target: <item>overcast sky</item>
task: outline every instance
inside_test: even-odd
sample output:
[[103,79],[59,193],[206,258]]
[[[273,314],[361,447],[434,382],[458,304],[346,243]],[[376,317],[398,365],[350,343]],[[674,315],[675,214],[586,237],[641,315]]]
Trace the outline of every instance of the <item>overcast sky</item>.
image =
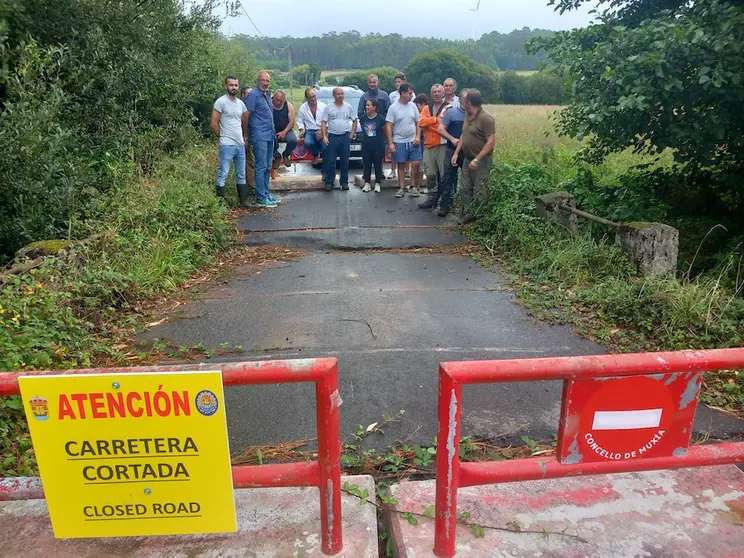
[[[525,27],[560,30],[586,26],[591,20],[590,7],[560,15],[547,5],[548,0],[482,0],[475,18],[470,8],[474,8],[478,0],[426,0],[422,2],[412,0],[404,4],[398,0],[317,0],[242,0],[243,5],[261,32],[267,36],[312,36],[334,31],[339,32],[356,30],[363,34],[372,33],[388,34],[396,32],[406,36],[431,36],[454,39],[471,38],[475,26],[476,36],[494,31],[505,33]],[[245,15],[224,20],[222,30],[227,34],[259,35]]]

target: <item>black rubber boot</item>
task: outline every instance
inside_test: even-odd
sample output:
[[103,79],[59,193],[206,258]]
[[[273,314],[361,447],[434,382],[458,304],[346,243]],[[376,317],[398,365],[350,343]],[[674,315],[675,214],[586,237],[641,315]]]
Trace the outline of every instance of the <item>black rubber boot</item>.
[[222,203],[226,203],[225,194],[225,189],[226,188],[217,186],[216,189],[216,194],[218,198],[218,200]]
[[245,208],[249,207],[248,198],[248,184],[237,184],[237,190],[239,201],[239,206]]
[[429,197],[423,202],[419,204],[418,203],[418,208],[423,209],[431,209],[437,206],[438,197],[429,195]]

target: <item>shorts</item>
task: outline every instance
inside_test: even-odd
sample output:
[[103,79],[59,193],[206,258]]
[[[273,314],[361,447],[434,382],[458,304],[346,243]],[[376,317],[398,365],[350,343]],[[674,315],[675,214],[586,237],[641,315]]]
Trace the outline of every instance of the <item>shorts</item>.
[[392,155],[392,161],[396,163],[404,163],[408,161],[422,161],[422,149],[421,145],[415,146],[412,141],[407,143],[394,143],[396,150]]

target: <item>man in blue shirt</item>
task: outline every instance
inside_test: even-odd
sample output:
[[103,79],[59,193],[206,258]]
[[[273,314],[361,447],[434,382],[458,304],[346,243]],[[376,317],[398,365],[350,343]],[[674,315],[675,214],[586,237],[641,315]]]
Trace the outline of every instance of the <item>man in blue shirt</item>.
[[466,115],[465,105],[467,98],[467,88],[461,92],[458,105],[449,107],[443,116],[438,129],[440,135],[447,140],[445,155],[445,170],[442,185],[438,215],[444,218],[449,212],[457,189],[458,171],[462,168],[464,157],[461,153],[455,166],[451,162],[462,133],[463,125]]
[[271,81],[270,75],[266,71],[262,71],[258,74],[256,87],[252,89],[244,100],[248,113],[248,137],[253,149],[255,160],[255,191],[257,204],[264,207],[276,207],[278,200],[269,193],[269,185],[275,138],[272,103],[269,88]]

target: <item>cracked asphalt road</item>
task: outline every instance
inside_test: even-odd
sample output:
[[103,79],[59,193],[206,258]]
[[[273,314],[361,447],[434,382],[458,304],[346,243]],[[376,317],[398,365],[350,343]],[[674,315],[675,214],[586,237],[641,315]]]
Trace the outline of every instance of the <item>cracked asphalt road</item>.
[[[447,252],[427,254],[414,251],[419,247],[446,248],[467,242],[454,225],[454,218],[440,219],[435,213],[415,208],[421,198],[395,199],[391,190],[366,194],[354,187],[349,191],[288,193],[279,209],[241,217],[238,224],[246,244],[287,246],[308,250],[307,257],[263,268],[260,274],[247,269],[186,305],[186,315],[150,330],[145,337],[166,338],[179,345],[203,344],[213,348],[224,342],[244,347],[244,353],[222,360],[249,360],[333,356],[339,359],[342,440],[356,429],[405,410],[400,421],[387,425],[384,433],[365,438],[365,444],[379,449],[401,439],[413,443],[432,443],[437,427],[436,407],[438,362],[449,360],[496,359],[595,354],[604,352],[602,346],[574,335],[568,327],[535,323],[516,302],[497,269],[485,269],[467,257]],[[561,397],[559,381],[465,386],[462,434],[516,437],[526,434],[536,439],[549,439],[557,431]],[[231,450],[235,452],[249,445],[269,444],[315,437],[314,389],[309,384],[230,387],[225,394]],[[722,437],[744,433],[744,423],[700,406],[695,428]]]

